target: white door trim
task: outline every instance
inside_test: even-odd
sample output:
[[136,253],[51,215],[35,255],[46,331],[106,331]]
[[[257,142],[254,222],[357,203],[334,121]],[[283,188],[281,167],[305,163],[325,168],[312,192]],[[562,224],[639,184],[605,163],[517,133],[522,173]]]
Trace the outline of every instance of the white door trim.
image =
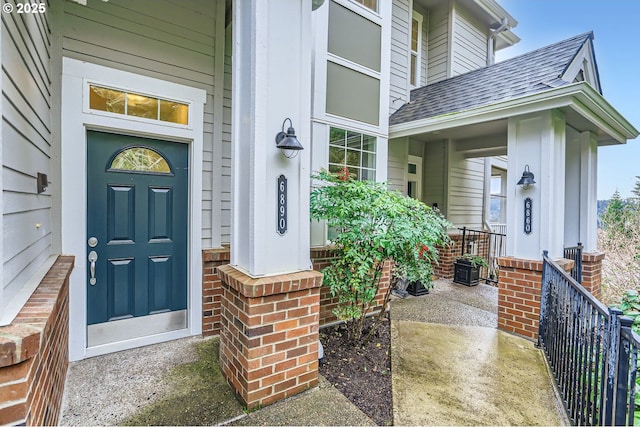
[[407,166],[408,168],[408,164],[416,164],[416,174],[409,173],[407,168],[407,182],[412,181],[416,182],[416,200],[423,201],[422,186],[422,179],[423,181],[422,170],[423,161],[422,157],[411,155],[408,156]]
[[[206,91],[199,89],[63,57],[62,93],[61,174],[62,207],[62,253],[76,256],[75,267],[70,277],[69,302],[69,357],[71,361],[202,333],[202,260],[201,250],[203,122]],[[186,329],[87,348],[86,280],[86,239],[86,149],[88,129],[138,136],[155,138],[189,144],[189,239],[188,243],[189,273],[188,325]],[[88,86],[93,83],[181,101],[189,104],[189,126],[180,125],[88,110]]]

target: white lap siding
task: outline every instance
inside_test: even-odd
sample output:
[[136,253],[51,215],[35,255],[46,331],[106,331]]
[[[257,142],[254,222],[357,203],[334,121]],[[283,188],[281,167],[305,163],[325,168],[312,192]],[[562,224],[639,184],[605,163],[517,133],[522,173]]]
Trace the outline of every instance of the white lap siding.
[[0,319],[9,301],[22,289],[28,279],[33,276],[51,254],[51,203],[50,190],[38,196],[36,180],[38,172],[50,175],[51,141],[51,121],[50,117],[51,97],[50,41],[51,37],[48,13],[17,14],[16,3],[9,1],[14,8],[14,13],[2,13],[1,49],[2,53],[2,156],[2,176],[0,183],[2,190],[2,243],[0,251],[2,259],[2,286],[0,290]]

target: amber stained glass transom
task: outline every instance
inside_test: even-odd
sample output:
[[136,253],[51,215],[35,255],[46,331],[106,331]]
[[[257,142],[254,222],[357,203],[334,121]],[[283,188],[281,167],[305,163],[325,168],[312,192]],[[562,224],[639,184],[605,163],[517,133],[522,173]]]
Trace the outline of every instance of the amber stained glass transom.
[[118,114],[139,117],[184,125],[188,125],[189,105],[179,102],[146,95],[92,85],[89,86],[89,107],[93,109]]

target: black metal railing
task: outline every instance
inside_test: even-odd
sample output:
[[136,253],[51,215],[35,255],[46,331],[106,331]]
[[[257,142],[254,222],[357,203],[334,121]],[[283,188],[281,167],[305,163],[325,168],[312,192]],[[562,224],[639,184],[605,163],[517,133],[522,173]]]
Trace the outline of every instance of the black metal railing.
[[482,257],[489,266],[480,268],[480,278],[487,283],[492,283],[497,284],[498,280],[498,257],[506,255],[506,234],[469,229],[464,227],[459,229],[462,235],[462,239],[460,252],[460,256],[467,254],[476,255]]
[[640,338],[631,328],[633,319],[622,315],[622,310],[606,307],[548,257],[545,250],[543,264],[539,332],[538,342],[545,354],[553,373],[572,425],[633,425],[634,421],[637,361]]
[[571,275],[578,283],[582,283],[582,257],[583,247],[582,243],[578,243],[577,246],[564,248],[564,258],[569,259],[574,261],[574,265],[571,271]]

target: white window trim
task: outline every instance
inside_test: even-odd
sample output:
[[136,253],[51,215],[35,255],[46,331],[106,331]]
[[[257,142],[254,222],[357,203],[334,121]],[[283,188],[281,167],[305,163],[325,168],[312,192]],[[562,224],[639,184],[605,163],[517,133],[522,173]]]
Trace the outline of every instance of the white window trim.
[[[206,94],[204,90],[80,61],[63,57],[62,94],[62,116],[61,155],[63,167],[61,177],[62,199],[62,253],[76,255],[75,267],[70,276],[69,315],[69,357],[71,361],[183,337],[200,334],[202,330],[202,265],[201,238],[203,117]],[[152,137],[189,144],[190,173],[189,180],[189,241],[188,245],[189,271],[188,327],[182,330],[105,345],[87,348],[86,277],[87,266],[86,205],[86,141],[88,129],[108,131],[137,136]],[[158,122],[150,122],[133,119],[129,116],[97,114],[93,110],[87,111],[89,82],[118,88],[130,87],[132,91],[155,94],[167,99],[183,99],[190,106],[190,128]]]
[[[412,18],[409,25],[409,67],[409,85],[411,89],[416,88],[420,86],[421,77],[422,45],[422,35],[423,19],[423,15],[414,10],[413,10],[412,14]],[[416,20],[418,23],[418,31],[417,50],[415,53],[412,49],[411,43],[413,20]],[[411,83],[411,59],[415,54],[416,60],[416,71],[415,80],[416,84]]]

